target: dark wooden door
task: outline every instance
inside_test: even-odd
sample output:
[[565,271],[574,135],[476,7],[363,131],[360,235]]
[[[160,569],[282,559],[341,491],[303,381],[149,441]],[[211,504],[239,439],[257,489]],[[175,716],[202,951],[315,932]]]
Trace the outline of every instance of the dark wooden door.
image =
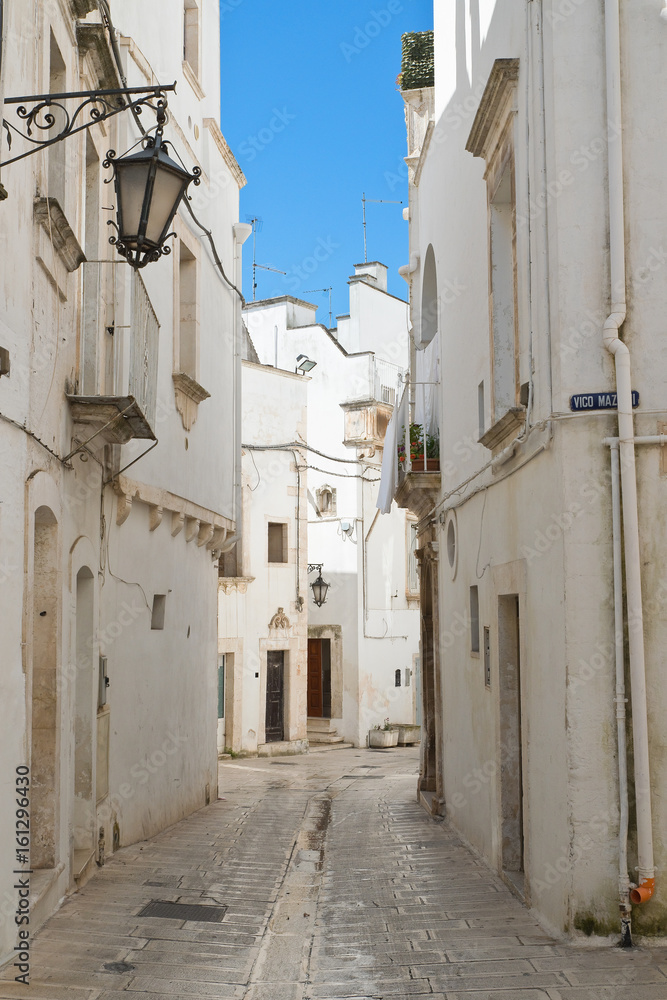
[[308,718],[321,718],[323,714],[322,656],[322,639],[308,639],[308,681],[307,688],[308,710]]
[[268,651],[267,656],[266,720],[265,725],[265,736],[266,742],[282,741],[284,737],[284,651]]

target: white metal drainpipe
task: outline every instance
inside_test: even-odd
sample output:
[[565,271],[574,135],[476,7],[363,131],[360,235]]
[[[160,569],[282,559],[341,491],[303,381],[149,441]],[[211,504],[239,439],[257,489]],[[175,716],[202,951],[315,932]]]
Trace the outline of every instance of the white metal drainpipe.
[[[654,893],[655,875],[653,851],[648,729],[637,489],[631,379],[630,352],[618,335],[626,316],[626,294],[622,131],[608,146],[611,312],[603,327],[604,347],[614,356],[617,388],[620,468],[623,507],[623,519],[632,711],[638,855],[638,885],[631,890],[630,899],[635,904],[649,900]],[[607,115],[609,125],[622,126],[620,26],[619,0],[605,0]]]

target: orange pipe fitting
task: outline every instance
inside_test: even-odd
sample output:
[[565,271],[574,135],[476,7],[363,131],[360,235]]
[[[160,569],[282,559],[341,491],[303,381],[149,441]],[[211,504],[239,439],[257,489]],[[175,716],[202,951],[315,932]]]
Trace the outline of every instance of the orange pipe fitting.
[[633,904],[637,905],[649,901],[654,893],[655,887],[655,878],[651,877],[642,879],[640,884],[630,890],[630,899]]

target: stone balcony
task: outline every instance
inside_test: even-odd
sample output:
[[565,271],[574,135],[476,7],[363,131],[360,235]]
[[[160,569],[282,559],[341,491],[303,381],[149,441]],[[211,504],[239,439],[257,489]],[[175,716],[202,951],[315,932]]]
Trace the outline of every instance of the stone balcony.
[[441,473],[439,469],[429,470],[419,469],[413,469],[406,473],[404,472],[399,473],[399,483],[395,498],[397,506],[409,510],[421,519],[436,505],[439,496],[441,487]]

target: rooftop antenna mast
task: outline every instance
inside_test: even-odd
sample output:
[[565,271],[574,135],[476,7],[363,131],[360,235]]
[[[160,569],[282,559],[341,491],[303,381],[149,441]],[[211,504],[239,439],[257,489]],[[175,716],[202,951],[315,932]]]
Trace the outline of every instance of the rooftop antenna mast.
[[303,294],[309,294],[319,292],[328,293],[329,297],[329,330],[333,329],[332,324],[332,286],[328,286],[328,287],[311,290],[305,290]]
[[252,301],[256,301],[256,293],[257,287],[256,273],[257,269],[262,269],[285,275],[288,273],[270,266],[256,263],[256,232],[262,228],[262,219],[259,217],[253,217],[247,216],[247,222],[252,225],[253,239],[253,288]]
[[364,192],[362,195],[363,219],[364,245],[364,263],[367,263],[367,233],[366,210],[366,202],[389,204],[403,204],[403,201],[399,201],[382,199],[367,199]]

